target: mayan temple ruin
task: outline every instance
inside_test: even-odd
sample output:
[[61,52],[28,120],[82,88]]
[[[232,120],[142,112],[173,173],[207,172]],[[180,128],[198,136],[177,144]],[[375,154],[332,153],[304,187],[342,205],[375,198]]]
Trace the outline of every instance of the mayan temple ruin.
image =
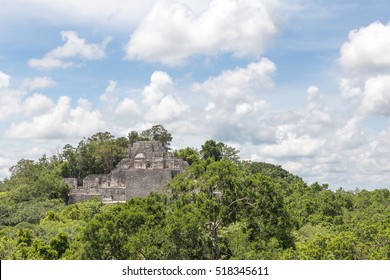
[[171,153],[158,141],[139,141],[134,143],[128,150],[125,157],[118,164],[115,169],[108,174],[90,174],[81,181],[74,178],[69,178],[63,179],[73,187],[69,194],[69,204],[79,202],[93,197],[97,197],[101,199],[103,203],[109,203],[124,202],[134,197],[146,197],[152,192],[163,192],[164,182],[171,180],[177,174],[181,172],[188,166],[187,162],[181,159],[175,159]]

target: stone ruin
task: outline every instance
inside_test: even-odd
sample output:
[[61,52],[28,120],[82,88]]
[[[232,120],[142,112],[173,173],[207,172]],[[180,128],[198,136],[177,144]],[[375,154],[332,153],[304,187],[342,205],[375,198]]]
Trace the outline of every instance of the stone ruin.
[[134,197],[146,197],[152,192],[164,192],[163,187],[165,182],[169,181],[176,175],[184,170],[189,165],[185,160],[174,158],[172,154],[158,141],[139,141],[134,143],[128,150],[125,157],[118,164],[115,169],[108,174],[91,174],[79,181],[75,178],[65,178],[64,180],[73,187],[69,194],[68,204],[75,203],[95,197],[101,199],[103,203],[113,203],[124,202]]

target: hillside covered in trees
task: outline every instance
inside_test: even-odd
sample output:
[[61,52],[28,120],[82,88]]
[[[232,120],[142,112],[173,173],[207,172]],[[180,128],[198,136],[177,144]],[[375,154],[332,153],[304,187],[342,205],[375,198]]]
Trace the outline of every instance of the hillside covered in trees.
[[23,159],[10,169],[12,175],[0,183],[0,259],[7,259],[350,259],[390,259],[390,193],[389,189],[345,191],[341,188],[336,191],[330,190],[326,184],[306,184],[302,179],[275,165],[261,162],[243,161],[239,159],[239,151],[220,142],[209,140],[202,145],[200,150],[190,147],[174,151],[175,156],[187,160],[190,165],[186,171],[178,175],[165,186],[166,194],[151,193],[147,198],[134,198],[123,204],[106,204],[94,199],[71,205],[67,204],[69,186],[63,181],[64,177],[82,178],[92,173],[109,173],[124,155],[128,145],[138,140],[160,140],[168,149],[173,138],[160,124],[140,133],[133,131],[126,137],[116,138],[108,132],[98,133],[79,142],[78,146],[66,145],[62,152],[49,158],[44,155],[37,161]]

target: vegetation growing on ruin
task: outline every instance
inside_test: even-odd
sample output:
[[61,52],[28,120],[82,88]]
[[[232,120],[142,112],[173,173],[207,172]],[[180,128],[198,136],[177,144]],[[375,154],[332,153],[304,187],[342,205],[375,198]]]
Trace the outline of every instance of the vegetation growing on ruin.
[[175,156],[185,159],[190,163],[190,167],[166,185],[166,194],[153,193],[145,198],[134,198],[123,204],[105,204],[95,199],[67,206],[68,185],[63,182],[62,177],[82,177],[88,174],[110,171],[123,156],[128,145],[137,140],[163,140],[167,148],[173,137],[161,126],[155,126],[145,133],[131,132],[128,137],[117,138],[107,132],[99,133],[81,141],[77,147],[66,145],[61,153],[50,158],[43,156],[37,161],[22,159],[12,168],[10,177],[0,183],[0,259],[7,259],[390,259],[390,193],[388,189],[346,191],[341,188],[336,191],[330,190],[326,184],[306,184],[302,179],[275,165],[261,162],[241,161],[237,150],[222,143],[211,140],[206,141],[200,150],[190,147],[174,152]]

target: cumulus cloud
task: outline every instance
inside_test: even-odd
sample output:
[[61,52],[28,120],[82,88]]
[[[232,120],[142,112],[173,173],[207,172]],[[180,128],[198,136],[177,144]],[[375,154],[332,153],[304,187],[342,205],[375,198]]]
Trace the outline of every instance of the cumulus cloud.
[[117,93],[118,82],[114,80],[109,80],[106,88],[104,93],[100,95],[100,99],[103,103],[106,111],[115,118],[116,117],[120,117],[122,122],[123,117],[125,119],[124,121],[128,123],[129,119],[127,118],[133,118],[141,114],[140,106],[132,98],[128,97],[120,98]]
[[7,88],[8,88],[10,84],[10,80],[12,78],[8,75],[0,71],[0,89]]
[[359,113],[362,114],[389,116],[390,114],[390,54],[390,23],[385,25],[380,22],[375,22],[367,26],[350,32],[348,41],[343,44],[340,50],[340,57],[339,59],[344,75],[340,82],[340,86],[342,97],[357,99],[359,103]]
[[129,90],[121,92],[117,90],[117,82],[113,80],[108,81],[108,85],[104,93],[99,96],[104,105],[104,110],[109,118],[114,117],[118,125],[127,124],[142,121],[152,124],[158,123],[171,124],[179,121],[183,119],[185,113],[190,112],[190,106],[183,99],[183,95],[176,90],[175,84],[170,75],[162,71],[156,71],[151,74],[149,84],[145,86],[142,90]]
[[127,97],[120,101],[116,107],[115,112],[117,115],[122,116],[128,116],[133,117],[131,116],[136,116],[140,115],[140,111],[139,107],[136,103],[135,101],[130,98]]
[[23,103],[22,106],[24,114],[31,117],[31,116],[42,115],[47,114],[55,105],[52,100],[48,97],[40,93],[36,93],[31,96],[26,98]]
[[291,118],[284,119],[282,118],[278,120],[279,124],[276,123],[275,140],[276,143],[263,145],[259,148],[261,152],[270,156],[274,153],[274,156],[278,158],[301,157],[309,157],[314,156],[318,149],[324,145],[327,133],[330,129],[328,125],[332,124],[332,120],[327,108],[323,103],[317,91],[313,97],[313,92],[308,92],[307,108],[306,112],[289,114]]
[[146,116],[146,120],[159,123],[164,122],[168,122],[176,120],[181,117],[184,113],[189,111],[189,106],[186,104],[179,98],[173,95],[167,95],[162,98],[159,103],[151,107],[149,112]]
[[100,95],[100,99],[103,103],[104,101],[105,106],[108,106],[110,109],[118,103],[118,99],[116,95],[114,93],[117,87],[118,83],[118,82],[114,80],[110,80],[108,81],[108,85],[106,88],[103,94]]
[[258,151],[261,155],[276,158],[286,158],[307,157],[311,157],[315,156],[320,147],[324,145],[326,141],[323,139],[319,139],[315,138],[305,135],[300,137],[294,133],[289,131],[284,131],[283,126],[278,129],[279,138],[276,144],[271,144],[263,145],[259,146]]
[[281,28],[281,19],[278,15],[280,6],[278,1],[226,0],[211,0],[208,9],[196,16],[189,7],[181,3],[165,0],[157,2],[132,35],[125,49],[127,59],[135,59],[161,63],[168,65],[179,65],[185,62],[188,57],[199,54],[206,54],[231,53],[236,56],[260,56],[279,32]]
[[341,53],[340,62],[342,66],[346,71],[355,72],[362,72],[380,70],[388,70],[390,63],[390,51],[388,47],[390,44],[390,22],[386,25],[379,22],[375,22],[367,26],[350,32],[348,41],[342,45],[340,52]]
[[146,105],[151,106],[158,104],[165,95],[173,93],[173,89],[174,87],[172,79],[166,72],[159,71],[155,71],[151,76],[150,83],[149,85],[145,87],[142,93],[143,101]]
[[23,91],[12,89],[10,86],[11,76],[8,75],[0,71],[0,122],[5,120],[11,115],[19,112],[21,108],[21,100],[25,93]]
[[338,128],[336,132],[334,140],[335,140],[339,150],[352,149],[356,148],[364,144],[367,140],[361,128],[361,123],[363,119],[358,116],[354,116],[346,122],[343,126]]
[[248,142],[253,143],[264,142],[269,142],[273,137],[272,127],[271,129],[262,118],[269,105],[263,98],[272,91],[274,86],[273,77],[276,71],[276,67],[274,63],[265,57],[255,62],[250,63],[245,67],[240,67],[223,71],[220,75],[209,78],[201,83],[194,83],[192,86],[193,93],[206,99],[207,103],[198,113],[201,119],[200,124],[204,124],[204,131],[208,131],[211,137],[224,141],[234,141],[242,143]]
[[319,88],[317,86],[311,85],[313,86],[309,86],[307,90],[307,93],[310,95],[314,95],[318,93],[319,92]]
[[[34,117],[31,121],[24,121],[20,123],[13,123],[10,128],[6,130],[5,134],[8,138],[21,139],[57,139],[81,137],[92,134],[105,128],[105,124],[99,111],[92,109],[90,103],[85,99],[79,99],[75,108],[71,108],[70,98],[63,95],[51,109],[44,113]],[[31,100],[30,103],[36,103],[41,102],[41,105],[49,107],[52,105],[42,96],[35,96],[34,100]]]
[[[30,117],[36,115],[43,114],[45,111],[50,109],[54,104],[50,98],[40,93],[36,93],[31,96],[27,97],[26,96],[29,90],[40,88],[46,88],[55,85],[55,81],[48,77],[40,77],[28,78],[23,80],[20,87],[17,89],[10,87],[10,83],[11,77],[1,72],[0,71],[0,83],[4,85],[0,89],[0,121],[4,121],[10,116],[18,113],[18,117],[28,116]],[[3,78],[4,82],[1,82]]]
[[0,153],[0,178],[4,178],[10,175],[9,169],[12,165],[14,163],[11,159],[10,160],[11,156],[7,154],[8,155]]
[[235,110],[235,114],[239,116],[245,115],[252,112],[261,112],[266,106],[266,102],[262,100],[258,100],[253,103],[240,103],[236,105]]
[[11,115],[20,112],[21,106],[21,100],[24,94],[25,93],[16,90],[8,89],[0,89],[0,122],[4,121],[5,120]]
[[314,86],[310,86],[307,91],[308,95],[307,100],[307,109],[306,114],[302,121],[303,122],[301,126],[300,130],[304,131],[307,133],[311,133],[311,135],[315,135],[328,129],[332,129],[334,124],[334,120],[330,111],[326,104],[322,95],[320,95],[320,91],[318,87]]
[[340,81],[339,87],[340,87],[341,96],[347,99],[352,99],[360,97],[362,94],[362,89],[359,84],[361,84],[360,83],[359,79],[348,77],[350,78],[342,78]]
[[156,71],[151,75],[150,84],[145,87],[142,93],[143,102],[148,108],[145,118],[147,121],[160,123],[171,122],[178,119],[186,112],[188,112],[190,107],[176,94],[174,88],[174,84],[171,77],[165,72],[160,71]]
[[272,76],[276,71],[276,66],[273,62],[266,58],[263,58],[257,62],[251,63],[245,68],[238,67],[232,70],[226,70],[216,77],[211,77],[203,83],[195,83],[193,86],[193,91],[198,92],[206,92],[213,97],[224,99],[233,100],[249,98],[251,96],[259,94],[262,89],[272,89],[274,85]]
[[388,144],[390,141],[390,128],[389,126],[386,130],[382,131],[376,135],[374,139],[373,139],[369,142],[368,157],[370,160],[375,161],[375,166],[379,167],[378,168],[376,172],[388,172],[389,169],[390,171],[390,149],[388,148]]
[[56,85],[56,83],[51,77],[47,77],[43,76],[45,77],[38,77],[28,78],[24,79],[21,85],[21,88],[27,90],[42,89],[51,87]]
[[61,31],[61,37],[64,42],[64,45],[57,47],[51,51],[44,55],[44,57],[40,59],[30,59],[28,63],[30,67],[35,68],[51,69],[52,68],[66,68],[76,65],[73,61],[66,60],[71,58],[78,57],[87,60],[96,60],[101,59],[105,57],[105,49],[107,45],[111,39],[107,38],[100,44],[90,44],[86,42],[86,40],[78,36],[78,34],[72,31]]
[[288,111],[284,110],[277,112],[273,111],[269,111],[260,118],[255,118],[251,116],[250,120],[255,123],[247,133],[258,136],[259,141],[246,143],[241,149],[243,156],[253,160],[269,162],[281,165],[285,168],[309,180],[313,179],[318,180],[330,178],[327,173],[331,169],[334,162],[340,162],[340,159],[335,159],[335,154],[341,153],[343,148],[335,144],[335,130],[339,127],[345,124],[344,120],[337,120],[332,112],[328,107],[318,87],[314,85],[307,88],[306,110],[294,110]]
[[361,111],[368,114],[375,115],[390,116],[390,75],[380,75],[375,77],[367,79],[365,84],[364,95],[360,107]]

